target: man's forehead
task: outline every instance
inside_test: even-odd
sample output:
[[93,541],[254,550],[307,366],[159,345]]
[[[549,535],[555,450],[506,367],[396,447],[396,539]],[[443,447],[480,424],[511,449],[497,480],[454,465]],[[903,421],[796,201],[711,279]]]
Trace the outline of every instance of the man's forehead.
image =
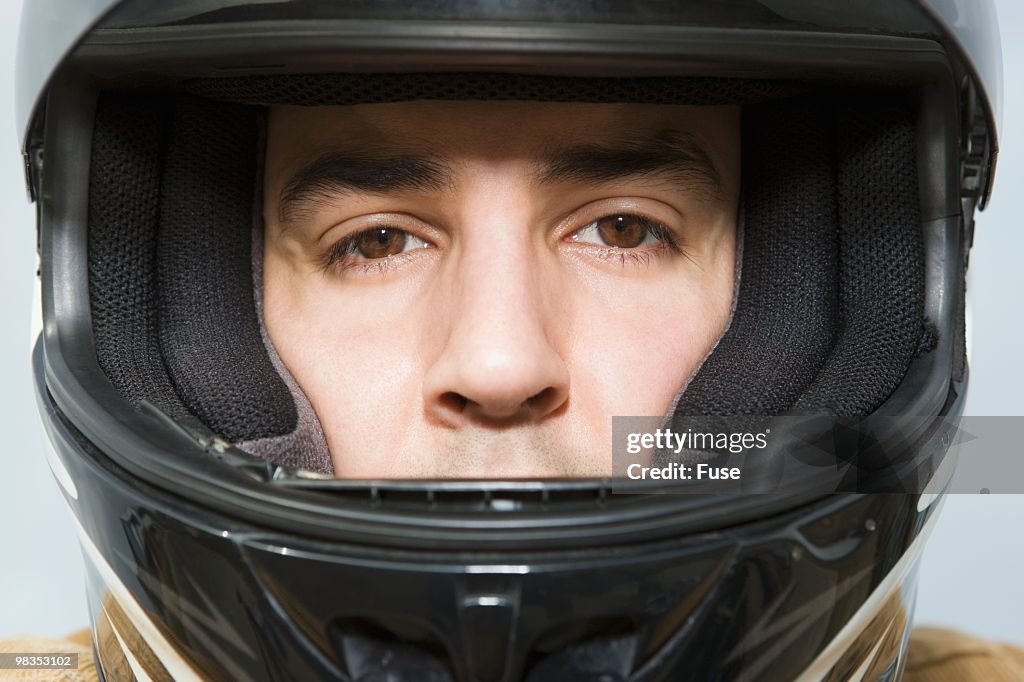
[[505,102],[413,102],[409,103],[306,108],[284,107],[270,111],[265,185],[276,200],[281,225],[289,226],[322,201],[348,193],[381,195],[449,193],[483,161],[491,170],[513,162],[535,187],[573,185],[593,187],[626,180],[656,182],[715,203],[731,195],[738,147],[738,109],[727,107],[687,107],[663,105],[569,104]]

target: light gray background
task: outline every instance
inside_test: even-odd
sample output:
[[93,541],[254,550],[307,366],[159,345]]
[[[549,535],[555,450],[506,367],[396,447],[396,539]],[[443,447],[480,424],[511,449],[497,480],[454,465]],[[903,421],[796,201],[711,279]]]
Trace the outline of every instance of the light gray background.
[[[6,244],[0,248],[0,377],[0,432],[5,438],[0,490],[0,637],[24,633],[57,637],[87,625],[82,561],[66,510],[45,462],[30,378],[30,313],[34,272],[34,211],[25,198],[21,163],[13,120],[13,59],[21,0],[0,1],[0,196]],[[999,171],[994,202],[980,218],[973,255],[970,288],[973,309],[971,415],[1024,415],[1024,373],[1021,300],[1024,293],[1024,191],[1024,95],[1018,70],[1024,67],[1024,1],[998,0],[1003,34],[1006,81],[1006,99]],[[1024,495],[954,495],[947,498],[941,521],[925,552],[917,615],[918,623],[946,624],[975,634],[1024,644],[1024,531]]]

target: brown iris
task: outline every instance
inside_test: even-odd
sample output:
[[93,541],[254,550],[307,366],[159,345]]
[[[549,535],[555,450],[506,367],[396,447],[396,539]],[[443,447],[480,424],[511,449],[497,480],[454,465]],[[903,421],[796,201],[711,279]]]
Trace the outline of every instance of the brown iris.
[[356,247],[360,256],[369,259],[379,259],[402,253],[408,240],[408,234],[404,231],[392,228],[376,228],[365,232],[360,235],[356,243]]
[[603,242],[609,246],[619,248],[633,248],[642,244],[649,232],[649,221],[637,216],[623,215],[607,216],[596,221],[596,227]]

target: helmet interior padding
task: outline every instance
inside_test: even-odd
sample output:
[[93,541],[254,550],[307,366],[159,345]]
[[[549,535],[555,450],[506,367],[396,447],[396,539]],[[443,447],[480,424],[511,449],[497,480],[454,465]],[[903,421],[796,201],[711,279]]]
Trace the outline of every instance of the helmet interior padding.
[[417,80],[407,76],[318,76],[197,81],[187,87],[195,94],[109,93],[101,95],[96,116],[89,196],[89,287],[97,358],[113,385],[132,402],[148,401],[175,417],[193,415],[222,437],[278,464],[326,473],[332,471],[322,430],[308,401],[276,354],[262,324],[261,124],[264,104],[333,104],[414,99],[467,99],[744,104],[743,175],[744,232],[741,272],[731,324],[677,402],[676,415],[770,415],[794,411],[853,416],[872,413],[897,387],[916,353],[929,350],[933,341],[924,322],[923,242],[919,214],[912,101],[884,89],[835,96],[825,92],[792,96],[799,88],[757,81],[698,79],[650,79],[645,89],[626,79],[577,79],[471,74]]

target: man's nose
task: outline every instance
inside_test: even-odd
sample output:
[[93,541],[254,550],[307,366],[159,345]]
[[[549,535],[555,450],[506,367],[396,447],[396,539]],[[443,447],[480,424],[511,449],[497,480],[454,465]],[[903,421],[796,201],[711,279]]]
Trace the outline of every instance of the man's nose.
[[445,295],[448,299],[441,325],[447,327],[446,342],[426,376],[424,386],[427,409],[443,423],[454,427],[472,423],[496,426],[510,425],[540,420],[561,408],[569,397],[569,371],[556,345],[559,339],[559,312],[550,307],[558,303],[545,296],[541,267],[525,245],[516,248],[464,255],[453,276],[453,286]]

